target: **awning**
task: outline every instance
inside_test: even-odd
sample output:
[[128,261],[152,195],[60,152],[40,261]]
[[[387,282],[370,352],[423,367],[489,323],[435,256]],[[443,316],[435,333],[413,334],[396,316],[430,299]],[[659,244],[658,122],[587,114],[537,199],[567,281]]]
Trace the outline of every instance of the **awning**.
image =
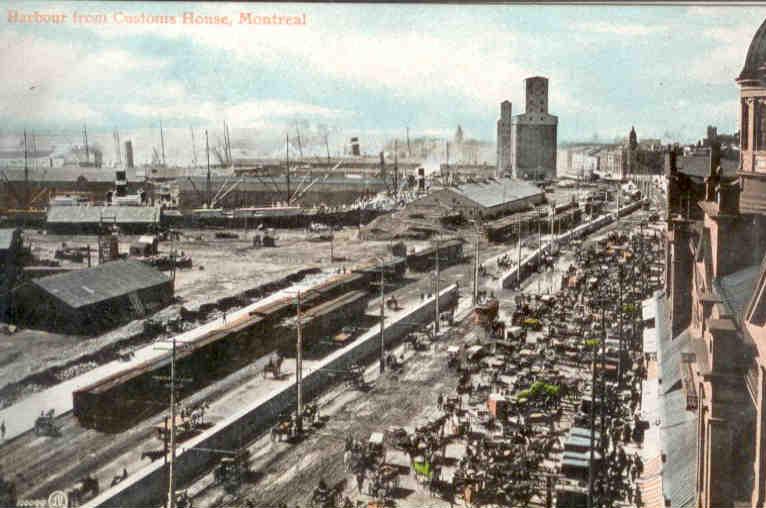
[[657,297],[653,297],[642,301],[642,316],[643,320],[647,320],[656,319],[657,315],[657,311],[658,305]]
[[383,444],[384,438],[383,433],[379,432],[374,432],[370,435],[369,442],[370,444],[379,445]]
[[659,385],[657,379],[650,379],[642,381],[641,418],[643,421],[652,422],[656,421],[659,417]]
[[645,328],[643,331],[643,350],[644,354],[656,354],[658,341],[656,328]]

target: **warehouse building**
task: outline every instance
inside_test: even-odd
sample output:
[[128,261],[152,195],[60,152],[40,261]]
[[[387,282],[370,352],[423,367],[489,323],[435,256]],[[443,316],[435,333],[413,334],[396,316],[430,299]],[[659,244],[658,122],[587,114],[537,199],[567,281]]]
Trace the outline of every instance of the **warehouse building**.
[[46,222],[46,228],[49,233],[58,234],[97,233],[102,225],[116,225],[124,232],[130,234],[140,234],[154,231],[161,221],[161,211],[159,207],[145,206],[51,206],[48,211]]
[[470,219],[479,217],[483,219],[495,218],[519,211],[530,210],[533,206],[545,202],[544,191],[533,184],[521,180],[506,178],[496,179],[492,178],[479,182],[469,183],[434,191],[426,197],[419,201],[421,206],[426,206],[430,203],[434,206],[445,207]]
[[167,275],[143,263],[133,260],[120,260],[110,262],[91,268],[31,280],[18,287],[13,293],[14,314],[18,323],[31,327],[75,334],[93,334],[112,328],[129,321],[152,313],[169,304],[173,298],[173,282]]

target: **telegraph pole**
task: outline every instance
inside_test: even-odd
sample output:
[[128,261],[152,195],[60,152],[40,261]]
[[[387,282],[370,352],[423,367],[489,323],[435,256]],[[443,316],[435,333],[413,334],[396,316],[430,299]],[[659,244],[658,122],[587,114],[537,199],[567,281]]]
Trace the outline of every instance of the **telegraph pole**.
[[440,241],[437,237],[436,243],[435,260],[435,310],[434,333],[434,338],[435,340],[439,333],[439,293],[440,289],[439,285],[440,271],[440,262],[439,258],[440,256],[439,247]]
[[551,212],[549,224],[549,235],[550,233],[549,242],[549,254],[553,255],[554,230],[555,209],[556,209],[554,202],[551,206]]
[[521,253],[521,226],[522,224],[520,218],[517,218],[517,285],[520,289],[521,285],[521,264],[522,260]]
[[398,200],[399,182],[398,159],[398,140],[395,139],[394,142],[394,199]]
[[176,256],[175,245],[174,230],[170,229],[171,243],[171,261],[172,265],[171,272],[171,280],[174,287],[175,282],[176,272]]
[[[538,213],[537,221],[538,225],[538,264],[542,267],[542,241],[541,230],[542,216]],[[538,291],[538,295],[541,294],[541,277],[538,277]]]
[[296,426],[298,433],[302,433],[303,400],[302,402],[302,333],[301,310],[301,294],[298,290],[297,297],[297,332],[296,355],[296,375],[297,397],[297,403]]
[[175,493],[175,471],[174,464],[175,460],[176,436],[175,431],[176,427],[175,414],[175,373],[176,351],[176,339],[173,335],[172,344],[170,381],[170,449],[169,472],[169,477],[168,508],[175,508],[176,504]]
[[478,304],[479,284],[479,246],[480,236],[478,222],[477,223],[477,230],[475,244],[474,263],[474,267],[473,302],[474,306]]
[[597,344],[594,342],[592,352],[592,372],[591,379],[592,383],[591,392],[591,397],[592,401],[590,409],[590,440],[589,461],[588,484],[587,508],[594,508],[593,492],[594,486],[594,452],[595,430],[595,411],[596,389],[596,352]]
[[606,380],[605,361],[606,341],[608,336],[606,327],[605,316],[606,301],[604,301],[602,307],[602,321],[603,337],[601,345],[600,362],[601,392],[601,402],[600,407],[601,411],[600,420],[600,444],[602,463],[602,468],[606,466],[605,453],[604,444],[605,446],[606,432]]
[[618,265],[618,274],[619,300],[618,298],[619,305],[618,309],[619,333],[619,349],[620,353],[618,367],[618,385],[621,389],[623,385],[624,355],[623,320],[623,270],[622,265]]
[[380,339],[380,363],[379,368],[380,374],[383,374],[385,370],[385,353],[384,330],[384,322],[385,316],[384,311],[385,307],[384,296],[384,289],[385,285],[384,280],[384,267],[381,259],[380,268]]

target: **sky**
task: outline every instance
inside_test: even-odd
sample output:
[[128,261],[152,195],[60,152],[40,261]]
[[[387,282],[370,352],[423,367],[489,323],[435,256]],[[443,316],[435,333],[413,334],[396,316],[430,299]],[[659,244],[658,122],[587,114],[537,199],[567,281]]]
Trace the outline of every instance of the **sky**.
[[[160,120],[169,132],[169,151],[182,152],[191,144],[190,129],[195,130],[198,145],[206,128],[219,140],[224,119],[231,126],[233,142],[255,144],[264,154],[275,152],[286,134],[301,130],[306,145],[316,145],[329,132],[333,151],[351,136],[361,136],[363,149],[394,137],[430,135],[451,137],[459,123],[468,137],[494,142],[500,101],[512,100],[514,115],[523,112],[523,78],[542,75],[550,79],[549,112],[559,117],[559,141],[612,140],[635,126],[639,136],[691,142],[704,136],[707,124],[717,125],[720,133],[736,131],[738,90],[734,80],[741,69],[751,39],[766,16],[766,8],[758,6],[642,6],[564,5],[246,4],[77,2],[73,3],[5,2],[0,23],[0,66],[6,75],[0,84],[0,135],[5,140],[25,130],[76,141],[85,123],[93,136],[109,137],[118,128],[123,139],[132,134],[156,137]],[[300,16],[306,24],[271,26],[239,23],[242,13],[260,16]],[[183,24],[185,11],[200,16],[229,16],[230,24]],[[66,14],[63,23],[20,23],[15,15]],[[125,23],[126,15],[175,16],[176,24]],[[105,23],[75,23],[75,14],[104,15]]]

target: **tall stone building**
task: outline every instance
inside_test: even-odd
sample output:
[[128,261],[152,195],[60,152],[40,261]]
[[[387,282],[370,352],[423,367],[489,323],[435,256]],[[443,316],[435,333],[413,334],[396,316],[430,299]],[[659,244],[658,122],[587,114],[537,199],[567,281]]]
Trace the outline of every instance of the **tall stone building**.
[[766,21],[752,40],[744,68],[737,80],[741,88],[740,125],[742,148],[740,167],[735,179],[720,171],[720,142],[712,140],[708,173],[701,186],[677,171],[674,152],[669,153],[668,176],[668,230],[666,238],[666,292],[668,299],[667,340],[662,338],[660,377],[662,381],[660,440],[666,460],[662,467],[664,497],[673,506],[719,507],[724,506],[766,507]]
[[511,155],[512,115],[512,103],[507,100],[501,103],[501,114],[500,118],[497,122],[497,176],[499,177],[512,171],[511,160]]
[[511,146],[511,163],[514,178],[539,180],[546,179],[553,179],[556,175],[557,130],[558,118],[548,113],[548,100],[549,96],[548,79],[544,77],[532,77],[525,79],[525,112],[514,117],[512,121]]
[[756,34],[749,49],[744,67],[736,81],[740,87],[740,135],[741,159],[739,175],[742,183],[741,203],[744,210],[766,212],[766,67],[766,25],[762,25]]

